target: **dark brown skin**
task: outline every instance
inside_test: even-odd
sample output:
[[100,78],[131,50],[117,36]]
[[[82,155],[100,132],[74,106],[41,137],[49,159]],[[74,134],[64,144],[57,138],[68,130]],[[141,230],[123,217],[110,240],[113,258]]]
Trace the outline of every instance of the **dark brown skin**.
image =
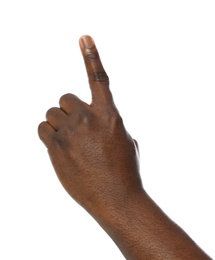
[[144,190],[140,176],[137,143],[128,133],[124,127],[123,122],[115,105],[109,87],[109,80],[100,60],[94,41],[90,36],[82,36],[80,40],[80,46],[85,63],[92,95],[92,103],[88,105],[73,94],[66,94],[60,98],[60,108],[56,107],[49,109],[46,115],[47,120],[39,125],[39,136],[48,149],[49,155],[60,182],[69,194],[96,219],[101,226],[115,242],[127,260],[184,259],[202,260],[211,258],[204,253],[182,229],[169,219],[153,201]]

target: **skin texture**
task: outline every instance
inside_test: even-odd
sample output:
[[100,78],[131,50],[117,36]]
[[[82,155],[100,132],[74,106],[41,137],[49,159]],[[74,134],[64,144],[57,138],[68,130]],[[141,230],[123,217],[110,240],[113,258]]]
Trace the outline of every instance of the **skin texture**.
[[93,40],[90,36],[82,36],[79,41],[87,72],[92,95],[92,103],[88,105],[73,94],[66,94],[59,99],[60,107],[54,107],[48,110],[46,117],[47,121],[41,123],[38,130],[40,138],[48,149],[51,161],[59,179],[66,191],[83,207],[91,214],[114,241],[126,259],[137,260],[152,259],[193,259],[198,260],[211,259],[192,240],[184,231],[168,218],[149,196],[144,189],[140,178],[138,146],[126,130],[121,117],[114,103],[109,87],[109,79],[102,65],[97,49]]

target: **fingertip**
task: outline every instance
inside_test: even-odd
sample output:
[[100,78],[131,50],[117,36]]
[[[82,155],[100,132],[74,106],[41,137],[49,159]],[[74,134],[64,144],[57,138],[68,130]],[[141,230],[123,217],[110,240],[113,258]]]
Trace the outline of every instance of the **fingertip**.
[[88,35],[84,35],[80,37],[79,42],[81,49],[90,49],[94,47],[95,45],[95,43],[92,37]]

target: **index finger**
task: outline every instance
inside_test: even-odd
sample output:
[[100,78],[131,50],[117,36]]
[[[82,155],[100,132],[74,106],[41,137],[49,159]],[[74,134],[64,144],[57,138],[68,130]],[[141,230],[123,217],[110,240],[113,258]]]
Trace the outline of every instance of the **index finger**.
[[91,90],[92,94],[92,98],[93,102],[100,103],[101,101],[103,102],[107,102],[112,101],[112,98],[111,93],[109,89],[109,79],[107,74],[104,69],[104,68],[100,59],[100,57],[93,39],[89,36],[85,35],[81,37],[79,41],[81,50],[84,60],[88,77]]

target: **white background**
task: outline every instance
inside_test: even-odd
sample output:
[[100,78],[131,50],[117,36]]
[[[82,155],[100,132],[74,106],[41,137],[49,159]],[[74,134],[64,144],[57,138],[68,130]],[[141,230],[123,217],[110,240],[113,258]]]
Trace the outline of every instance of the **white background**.
[[113,95],[129,132],[139,142],[141,153],[141,172],[145,188],[150,195],[171,218],[176,222],[211,256],[215,258],[215,187],[215,118],[215,1],[183,1],[126,1],[50,0],[24,1],[0,0],[0,84],[1,94],[0,111],[1,115],[0,140],[1,161],[0,166],[0,259],[8,260],[17,259],[27,260],[42,259],[94,259],[124,259],[113,242],[90,216],[68,196],[58,181],[45,148],[37,135],[37,125],[44,120],[46,111],[53,106],[57,106],[61,95],[71,92],[90,103],[90,94],[84,66],[78,44],[79,37],[84,34],[90,34],[95,40],[105,67],[110,77]]

